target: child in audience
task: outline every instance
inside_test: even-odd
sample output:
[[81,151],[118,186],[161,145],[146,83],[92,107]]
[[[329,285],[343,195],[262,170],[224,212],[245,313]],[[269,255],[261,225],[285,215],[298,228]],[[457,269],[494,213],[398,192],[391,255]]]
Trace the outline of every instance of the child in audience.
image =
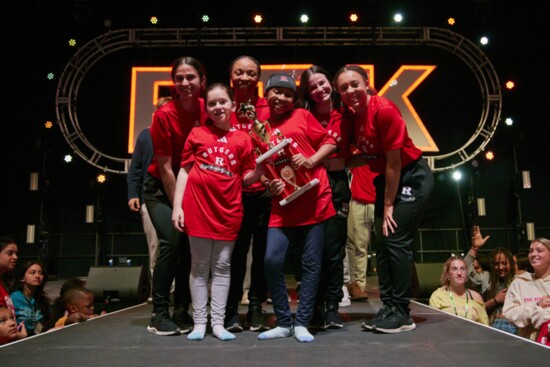
[[62,298],[62,301],[66,309],[66,314],[55,323],[55,327],[62,327],[73,323],[82,322],[98,316],[99,315],[94,314],[94,296],[92,292],[86,288],[82,287],[75,287],[66,291]]
[[12,313],[11,309],[6,306],[0,306],[0,345],[8,343],[15,340],[23,338],[27,336],[26,331],[24,324],[20,324],[18,328],[16,321],[15,315]]

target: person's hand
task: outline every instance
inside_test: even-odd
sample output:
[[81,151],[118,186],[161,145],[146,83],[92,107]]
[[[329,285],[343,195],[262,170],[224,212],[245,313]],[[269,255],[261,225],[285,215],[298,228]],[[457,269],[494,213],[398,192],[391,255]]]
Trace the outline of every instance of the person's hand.
[[274,196],[280,195],[283,191],[285,186],[285,184],[282,180],[278,179],[273,179],[275,180],[270,181],[269,185],[267,185],[267,189],[270,194]]
[[537,304],[541,307],[544,308],[549,308],[550,306],[550,296],[545,296],[540,299]]
[[134,212],[139,212],[140,208],[140,199],[138,198],[133,198],[128,201],[128,203],[129,209]]
[[498,305],[503,305],[505,300],[507,289],[508,288],[504,288],[496,294],[494,298]]
[[182,208],[178,206],[174,207],[172,217],[172,223],[174,227],[177,231],[182,232],[184,231],[184,213]]
[[292,163],[294,169],[298,169],[303,166],[307,169],[309,169],[313,167],[313,161],[309,158],[307,158],[300,153],[293,155],[291,159]]
[[17,339],[22,339],[27,337],[27,331],[23,321],[17,325]]
[[392,235],[395,231],[395,228],[397,228],[397,224],[393,218],[393,214],[394,206],[392,205],[385,205],[384,208],[383,222],[382,227],[383,235],[387,237],[388,236],[390,231],[391,231]]
[[476,250],[477,250],[485,244],[490,237],[490,236],[483,237],[480,232],[479,226],[474,226],[472,232],[472,240],[471,238],[472,247]]

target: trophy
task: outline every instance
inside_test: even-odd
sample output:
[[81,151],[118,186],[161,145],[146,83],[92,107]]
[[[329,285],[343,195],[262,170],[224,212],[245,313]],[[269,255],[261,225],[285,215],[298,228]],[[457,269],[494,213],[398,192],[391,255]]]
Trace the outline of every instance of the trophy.
[[316,178],[312,179],[305,168],[294,169],[291,160],[292,156],[297,153],[291,143],[291,140],[287,139],[279,132],[276,135],[279,143],[275,144],[271,142],[271,131],[268,121],[262,123],[257,119],[254,106],[250,102],[241,104],[239,111],[240,115],[245,117],[252,122],[252,128],[250,134],[256,145],[255,150],[257,156],[256,161],[257,164],[263,164],[267,175],[269,179],[281,179],[288,184],[280,195],[283,199],[279,201],[279,205],[284,206],[295,200],[309,190],[319,184],[319,180]]

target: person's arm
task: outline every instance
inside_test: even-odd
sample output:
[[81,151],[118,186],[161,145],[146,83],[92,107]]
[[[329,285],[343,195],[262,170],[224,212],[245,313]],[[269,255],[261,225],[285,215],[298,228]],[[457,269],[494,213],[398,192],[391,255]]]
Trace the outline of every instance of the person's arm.
[[191,168],[191,164],[181,168],[178,174],[177,181],[175,186],[174,199],[172,203],[173,205],[172,223],[175,229],[181,232],[185,231],[184,230],[184,214],[182,204],[188,178],[188,175]]
[[[263,177],[265,177],[264,174],[264,170],[261,164],[257,164],[254,169],[255,170],[249,170],[243,177],[243,186],[246,187],[258,181]],[[264,184],[265,186],[265,181]]]
[[332,144],[322,144],[319,148],[313,155],[308,158],[306,158],[302,153],[296,154],[292,157],[292,162],[296,168],[305,167],[306,169],[310,169],[314,167],[321,162],[331,154],[336,149],[336,145]]
[[134,212],[139,212],[140,208],[140,193],[141,187],[143,183],[142,181],[143,161],[143,155],[142,142],[139,136],[135,146],[130,165],[128,171],[127,179],[128,191],[128,205],[130,210]]
[[389,236],[390,230],[393,234],[396,227],[397,229],[397,224],[393,218],[394,204],[400,179],[401,171],[401,153],[399,148],[385,152],[386,159],[385,180],[384,203],[384,212],[382,228],[383,234],[385,236]]
[[176,185],[176,177],[173,171],[172,166],[172,157],[170,156],[161,157],[157,156],[157,163],[159,167],[160,172],[163,185],[169,202],[172,203],[174,202],[174,196]]

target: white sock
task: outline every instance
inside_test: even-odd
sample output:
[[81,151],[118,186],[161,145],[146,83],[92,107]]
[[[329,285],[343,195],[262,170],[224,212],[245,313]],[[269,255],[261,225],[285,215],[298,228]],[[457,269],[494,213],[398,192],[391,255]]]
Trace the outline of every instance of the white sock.
[[293,330],[292,332],[292,328],[281,327],[279,326],[271,330],[266,331],[258,335],[258,339],[263,340],[282,338],[292,336]]
[[309,333],[309,332],[307,328],[303,326],[295,326],[294,329],[294,336],[298,341],[303,342],[312,342],[314,339],[313,335]]
[[204,339],[206,331],[206,324],[195,324],[192,331],[187,337],[188,341],[189,340],[199,341]]

